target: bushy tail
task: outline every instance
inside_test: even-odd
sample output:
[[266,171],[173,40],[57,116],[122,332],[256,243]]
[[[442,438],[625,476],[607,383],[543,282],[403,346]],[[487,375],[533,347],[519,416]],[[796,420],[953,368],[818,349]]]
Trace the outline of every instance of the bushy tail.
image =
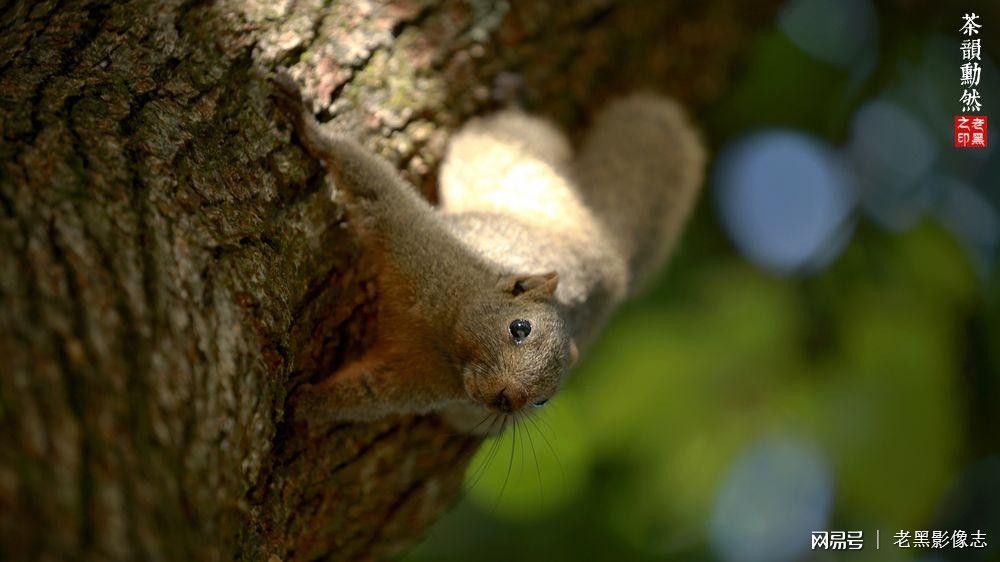
[[630,293],[635,291],[651,273],[660,268],[675,244],[693,206],[704,176],[705,152],[698,134],[676,102],[653,94],[635,94],[612,103],[599,114],[574,163],[576,178],[588,207],[593,210],[628,261]]

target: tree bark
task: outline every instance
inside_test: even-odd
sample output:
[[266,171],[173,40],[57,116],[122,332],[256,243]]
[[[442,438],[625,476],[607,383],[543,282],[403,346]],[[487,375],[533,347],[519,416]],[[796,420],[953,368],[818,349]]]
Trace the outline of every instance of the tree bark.
[[290,424],[285,403],[302,383],[327,376],[370,344],[379,287],[337,203],[329,199],[320,167],[293,143],[287,123],[270,100],[267,72],[288,65],[321,118],[366,140],[433,198],[434,174],[450,129],[495,105],[497,92],[514,92],[528,106],[576,130],[590,111],[611,95],[644,86],[665,90],[696,106],[718,97],[753,29],[769,19],[774,3],[696,2],[359,0],[102,2],[68,1],[16,2],[0,9],[0,166],[0,420],[0,560],[243,560],[384,559],[414,542],[455,497],[478,439],[453,434],[436,416],[391,419],[369,424]]

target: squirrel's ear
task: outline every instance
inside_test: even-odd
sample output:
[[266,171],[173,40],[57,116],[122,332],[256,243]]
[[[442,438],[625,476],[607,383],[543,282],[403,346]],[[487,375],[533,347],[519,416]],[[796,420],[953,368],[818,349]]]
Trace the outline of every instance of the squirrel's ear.
[[540,297],[547,300],[552,298],[558,285],[558,273],[553,271],[544,274],[530,275],[520,275],[516,274],[502,277],[496,286],[501,290],[509,293],[515,297],[522,295],[527,295]]

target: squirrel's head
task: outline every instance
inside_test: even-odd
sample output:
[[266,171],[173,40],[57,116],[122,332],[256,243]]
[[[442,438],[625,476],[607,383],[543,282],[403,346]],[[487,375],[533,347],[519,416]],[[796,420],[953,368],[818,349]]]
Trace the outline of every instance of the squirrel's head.
[[492,292],[464,307],[457,326],[463,361],[462,383],[470,399],[493,412],[508,414],[517,412],[527,407],[544,405],[557,390],[577,357],[576,345],[568,331],[554,296],[559,276],[552,272],[538,275],[511,275],[500,278]]

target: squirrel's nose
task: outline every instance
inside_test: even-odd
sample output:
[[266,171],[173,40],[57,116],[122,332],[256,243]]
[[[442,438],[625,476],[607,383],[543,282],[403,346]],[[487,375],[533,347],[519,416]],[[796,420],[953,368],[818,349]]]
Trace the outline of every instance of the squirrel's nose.
[[506,387],[500,391],[494,399],[491,405],[505,413],[511,413],[519,410],[524,407],[528,399],[527,394],[524,390],[515,388]]

